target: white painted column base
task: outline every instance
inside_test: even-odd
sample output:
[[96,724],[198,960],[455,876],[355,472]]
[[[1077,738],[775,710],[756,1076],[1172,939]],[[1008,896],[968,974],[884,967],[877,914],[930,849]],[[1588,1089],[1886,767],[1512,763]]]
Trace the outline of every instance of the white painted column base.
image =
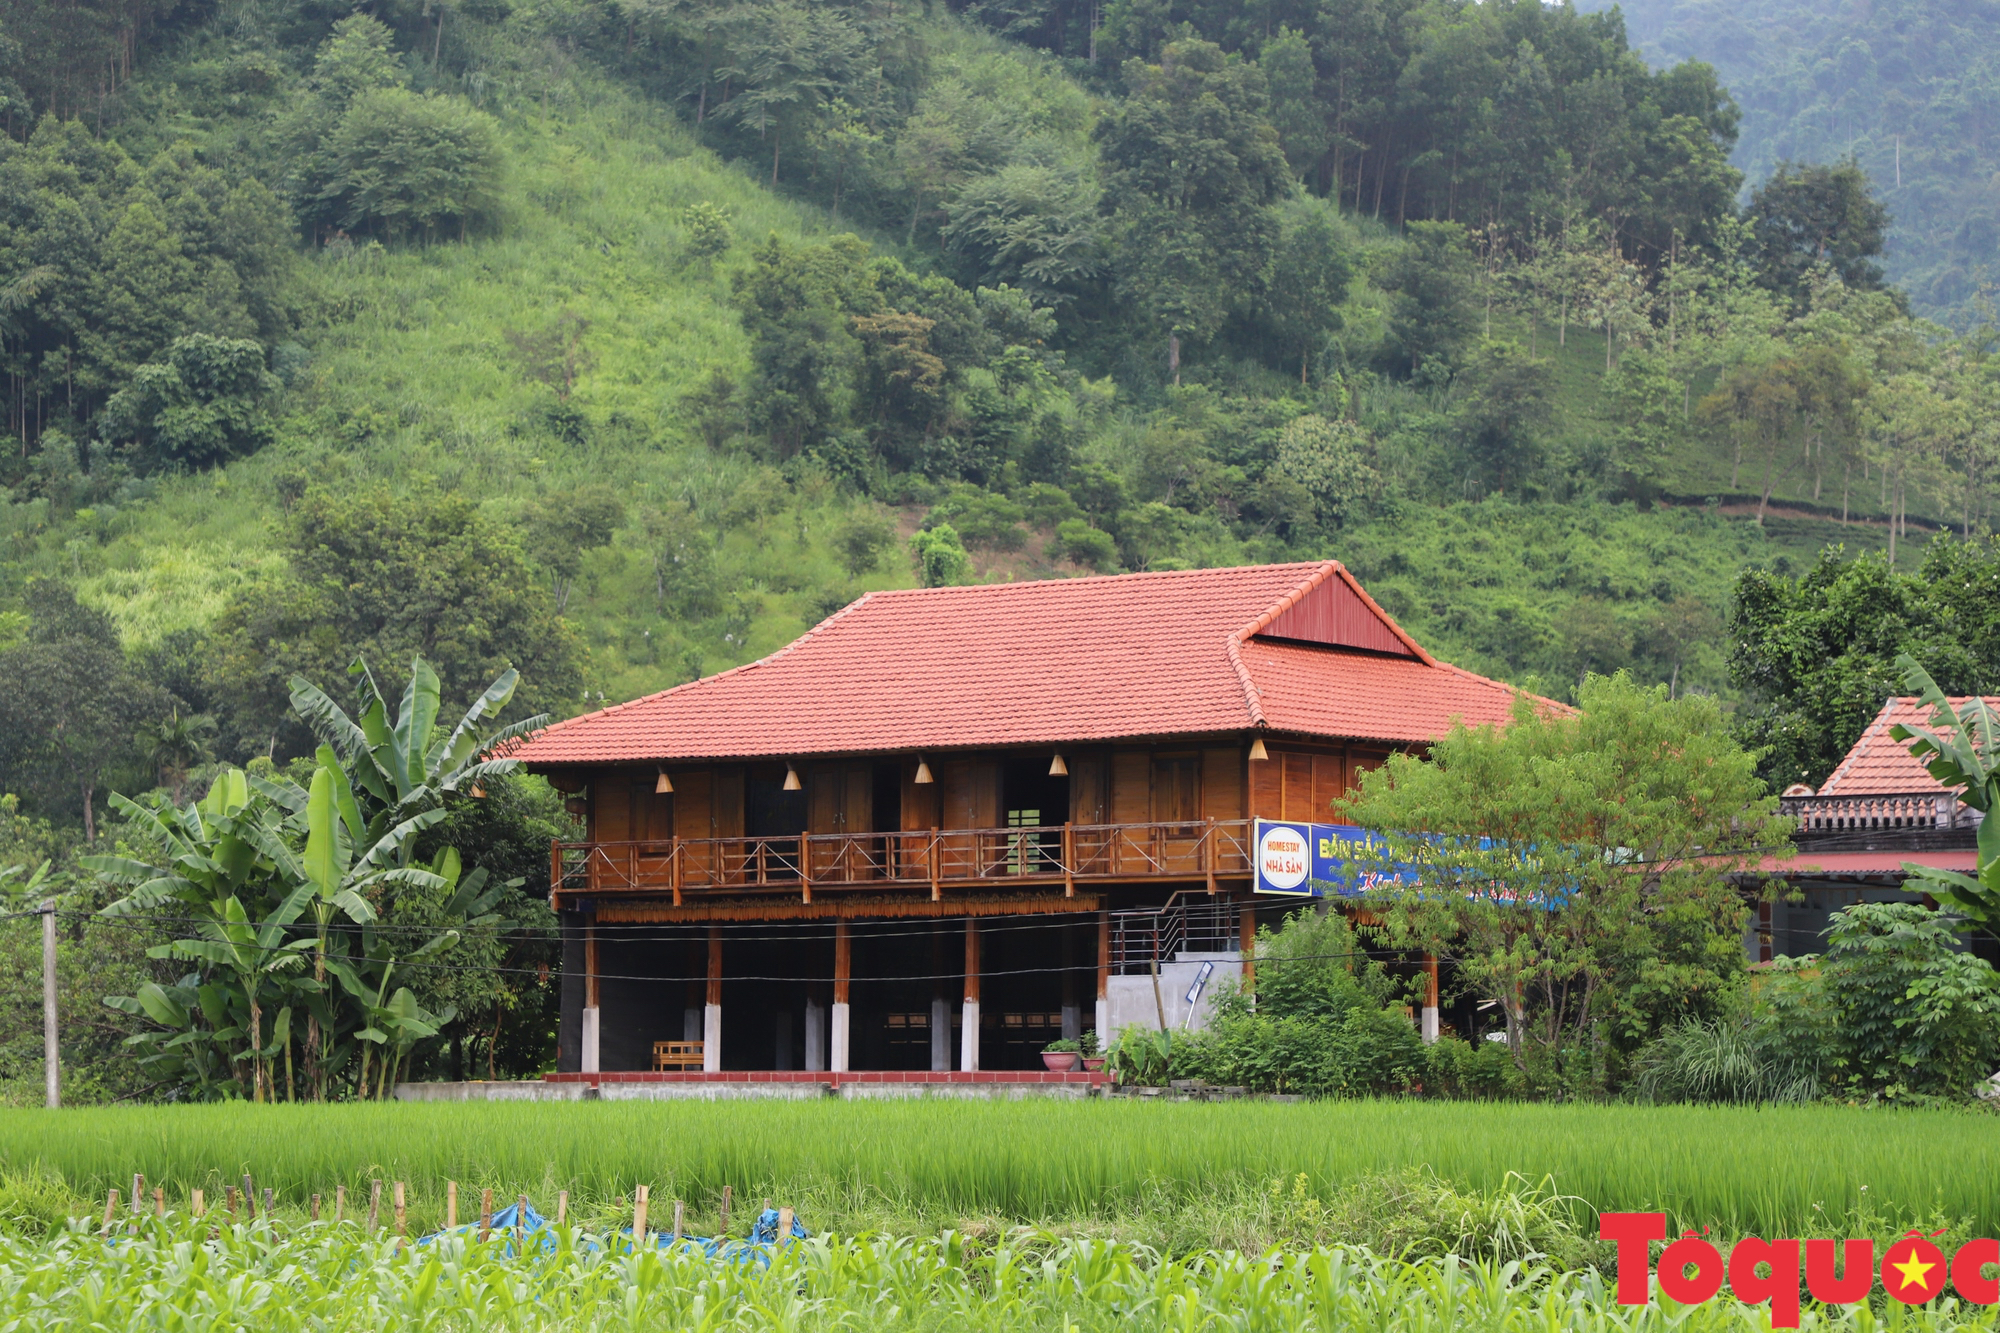
[[976,1072],[979,1068],[980,1034],[979,1022],[980,1010],[979,1000],[967,999],[963,1002],[962,1013],[960,1072]]
[[1421,1039],[1427,1044],[1437,1042],[1440,1031],[1440,1010],[1434,1006],[1424,1006],[1421,1011]]
[[722,1010],[720,1004],[705,1004],[703,1012],[703,1068],[705,1072],[716,1072],[721,1070],[721,1034]]
[[1117,1035],[1110,1030],[1110,1002],[1108,997],[1099,997],[1095,1003],[1095,1026],[1100,1050],[1107,1048]]
[[580,1048],[580,1071],[586,1073],[600,1073],[600,1008],[593,1006],[582,1009]]
[[951,1032],[951,1011],[948,1001],[940,997],[932,1000],[930,1015],[931,1045],[931,1072],[948,1072],[951,1068],[950,1036]]
[[805,1006],[804,1069],[811,1072],[822,1072],[827,1068],[825,1017],[824,1008],[814,1000],[808,999]]
[[847,1072],[850,1067],[850,1005],[845,1002],[834,1002],[831,1008],[830,1068],[832,1072]]

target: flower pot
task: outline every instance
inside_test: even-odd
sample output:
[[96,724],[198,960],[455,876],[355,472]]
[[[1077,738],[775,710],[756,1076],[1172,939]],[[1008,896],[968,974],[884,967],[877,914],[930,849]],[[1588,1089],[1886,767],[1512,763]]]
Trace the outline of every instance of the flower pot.
[[1077,1068],[1081,1058],[1077,1052],[1043,1052],[1042,1058],[1047,1069],[1053,1072],[1071,1072]]
[[1106,1064],[1106,1056],[1086,1056],[1082,1061],[1083,1069],[1089,1072],[1101,1072]]

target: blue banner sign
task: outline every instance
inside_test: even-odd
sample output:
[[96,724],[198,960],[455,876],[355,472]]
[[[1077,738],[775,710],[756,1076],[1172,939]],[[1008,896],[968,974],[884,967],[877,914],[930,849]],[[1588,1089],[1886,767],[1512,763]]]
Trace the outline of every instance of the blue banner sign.
[[1414,869],[1388,874],[1368,867],[1361,857],[1368,848],[1381,846],[1385,841],[1375,834],[1355,826],[1259,819],[1255,821],[1254,886],[1255,893],[1304,898],[1319,898],[1330,892],[1344,896],[1358,895],[1384,882],[1414,882]]

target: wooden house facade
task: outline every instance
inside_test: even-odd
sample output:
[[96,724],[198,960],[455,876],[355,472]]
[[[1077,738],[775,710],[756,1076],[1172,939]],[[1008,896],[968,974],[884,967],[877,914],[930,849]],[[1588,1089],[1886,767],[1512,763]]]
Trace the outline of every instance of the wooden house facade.
[[[1206,961],[1235,965],[1257,918],[1251,871],[1255,819],[1321,819],[1361,772],[1464,721],[1505,722],[1516,691],[1433,659],[1335,562],[867,594],[781,651],[744,667],[547,728],[520,755],[569,795],[585,836],[552,848],[552,905],[564,920],[568,947],[560,1067],[582,1073],[653,1068],[854,1070],[1030,1068],[1045,1041],[1090,1027],[1110,1036],[1120,974]],[[1149,1002],[1170,1021],[1160,985]]]

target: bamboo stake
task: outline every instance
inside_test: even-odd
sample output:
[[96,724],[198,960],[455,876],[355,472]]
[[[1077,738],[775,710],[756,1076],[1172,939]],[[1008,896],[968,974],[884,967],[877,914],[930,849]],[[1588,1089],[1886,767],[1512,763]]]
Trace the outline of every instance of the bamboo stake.
[[199,1188],[191,1189],[190,1200],[190,1211],[194,1217],[199,1218],[205,1215],[205,1191]]
[[673,1242],[678,1243],[684,1234],[685,1226],[685,1219],[684,1202],[677,1198],[673,1205]]
[[400,1237],[406,1233],[406,1196],[405,1183],[399,1180],[394,1182],[393,1191],[394,1222],[396,1234]]
[[132,1178],[130,1205],[130,1211],[134,1218],[138,1216],[143,1205],[143,1198],[144,1178],[143,1174],[135,1173]]
[[164,1218],[166,1211],[164,1187],[155,1187],[153,1192],[154,1200],[154,1209],[156,1217]]
[[310,1219],[314,1224],[320,1220],[321,1204],[321,1194],[313,1193],[310,1199]]
[[569,1198],[568,1190],[559,1191],[557,1203],[557,1215],[556,1219],[558,1228],[566,1224]]
[[481,1214],[478,1238],[483,1245],[489,1238],[491,1226],[492,1210],[492,1189],[483,1187],[481,1198]]
[[344,1219],[346,1196],[346,1188],[343,1184],[336,1187],[334,1220],[336,1224],[341,1223]]
[[225,1208],[228,1221],[232,1226],[235,1222],[237,1215],[237,1187],[233,1185],[225,1186]]
[[243,1187],[244,1207],[247,1220],[254,1223],[258,1217],[254,1184],[251,1174],[246,1172],[242,1179]]
[[794,1219],[794,1210],[789,1206],[783,1206],[779,1211],[776,1244],[785,1244],[791,1237]]
[[632,1232],[634,1237],[635,1251],[643,1247],[646,1228],[649,1194],[649,1186],[643,1184],[636,1186],[635,1197],[635,1211]]
[[379,1228],[380,1209],[382,1194],[382,1181],[377,1177],[371,1182],[370,1201],[367,1228],[371,1233]]
[[720,1212],[720,1233],[726,1237],[729,1231],[732,1190],[732,1186],[724,1185],[722,1193]]
[[270,1187],[266,1187],[263,1191],[263,1214],[268,1222],[273,1211],[274,1199],[274,1190]]
[[112,1222],[119,1200],[119,1192],[115,1187],[108,1190],[102,1225],[102,1230],[105,1234],[109,1234]]
[[447,1214],[446,1223],[447,1229],[455,1229],[457,1225],[458,1197],[458,1186],[455,1180],[447,1181]]
[[526,1194],[519,1194],[517,1198],[515,1233],[517,1254],[524,1253],[525,1235],[525,1214],[527,1210],[528,1202]]

